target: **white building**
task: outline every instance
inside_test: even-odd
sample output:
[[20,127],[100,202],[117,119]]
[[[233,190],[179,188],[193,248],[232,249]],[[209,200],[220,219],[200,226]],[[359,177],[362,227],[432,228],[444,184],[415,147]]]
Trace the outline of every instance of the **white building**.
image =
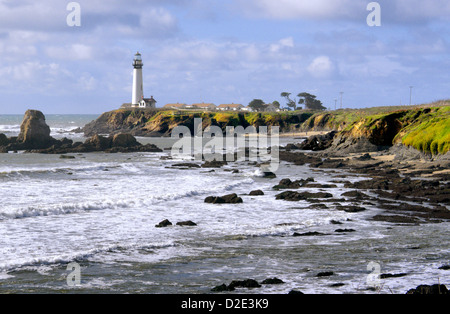
[[193,104],[189,106],[186,107],[189,109],[197,110],[210,111],[215,111],[217,108],[215,104],[211,103],[196,103],[198,104]]
[[131,108],[156,108],[156,100],[151,95],[151,98],[144,98],[143,87],[143,74],[142,72],[143,64],[141,55],[138,51],[135,55],[133,62],[134,71],[133,72],[133,80],[132,95]]
[[260,111],[267,112],[276,112],[280,109],[278,108],[272,104],[266,104],[265,106],[264,104],[264,108]]
[[245,107],[243,105],[239,104],[222,104],[218,106],[218,110],[225,111],[240,111],[244,109]]

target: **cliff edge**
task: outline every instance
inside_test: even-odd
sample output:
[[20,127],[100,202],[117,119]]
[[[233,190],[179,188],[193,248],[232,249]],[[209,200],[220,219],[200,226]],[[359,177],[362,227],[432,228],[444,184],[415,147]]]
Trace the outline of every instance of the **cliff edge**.
[[110,135],[124,132],[129,133],[135,136],[150,137],[167,137],[171,136],[172,130],[179,126],[183,126],[188,127],[194,134],[194,120],[197,118],[202,118],[203,128],[210,126],[217,126],[221,128],[225,131],[227,126],[242,126],[245,128],[253,125],[256,129],[260,126],[280,126],[280,132],[291,132],[299,129],[302,123],[312,116],[313,112],[261,113],[244,113],[222,112],[184,112],[172,110],[124,109],[120,109],[104,113],[97,119],[88,124],[80,130],[87,136],[92,136],[96,134],[106,134]]

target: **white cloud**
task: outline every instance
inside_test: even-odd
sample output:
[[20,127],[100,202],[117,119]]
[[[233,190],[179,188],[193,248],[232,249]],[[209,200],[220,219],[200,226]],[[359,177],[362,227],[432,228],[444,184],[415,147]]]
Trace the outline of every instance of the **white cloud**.
[[356,12],[364,10],[366,7],[360,5],[367,2],[362,0],[317,0],[313,1],[307,0],[279,0],[275,1],[271,0],[236,0],[243,6],[244,10],[248,15],[256,17],[263,17],[276,19],[315,18],[323,19],[347,17],[352,15]]
[[317,78],[324,78],[330,76],[334,70],[334,66],[332,62],[328,56],[320,56],[316,58],[312,61],[312,62],[308,67],[307,69],[310,73],[313,76]]
[[[368,14],[367,6],[370,1],[366,0],[317,0],[313,1],[307,0],[236,0],[237,4],[245,15],[258,18],[281,19],[279,20],[294,19],[335,20],[342,20],[365,21]],[[378,0],[381,6],[383,20],[385,18],[391,22],[427,22],[432,21],[437,18],[443,18],[448,20],[450,15],[450,1],[446,0]]]
[[0,29],[17,30],[59,30],[64,27],[67,27],[66,20],[67,11],[66,10],[66,4],[60,1],[52,0],[45,3],[38,1],[0,1]]
[[357,78],[383,78],[390,77],[398,73],[404,73],[410,76],[417,68],[402,65],[398,59],[402,59],[397,56],[392,56],[367,56],[363,58],[360,62],[342,62],[339,66],[341,75],[348,77]]
[[57,59],[70,60],[90,60],[93,56],[93,48],[89,46],[82,44],[71,44],[73,45],[68,45],[61,47],[57,46],[53,46],[45,48],[46,53],[49,57]]
[[140,24],[144,31],[148,34],[158,35],[158,37],[166,36],[173,33],[177,30],[177,21],[175,17],[171,13],[165,9],[161,8],[151,8],[143,11],[140,17]]
[[278,43],[274,44],[273,43],[270,47],[271,52],[278,52],[283,48],[292,48],[295,46],[293,37],[289,37],[287,38],[281,39]]
[[78,78],[77,83],[78,87],[86,91],[90,91],[94,90],[97,86],[97,81],[91,74],[87,73],[84,73]]

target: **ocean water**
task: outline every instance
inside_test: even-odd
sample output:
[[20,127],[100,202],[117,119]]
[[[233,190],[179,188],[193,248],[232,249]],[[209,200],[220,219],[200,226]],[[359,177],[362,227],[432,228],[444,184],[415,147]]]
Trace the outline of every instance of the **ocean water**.
[[[249,278],[260,281],[276,276],[286,283],[279,285],[265,285],[257,289],[235,291],[246,293],[287,293],[293,289],[308,293],[402,293],[421,284],[449,283],[448,271],[437,269],[450,262],[449,223],[401,226],[368,220],[381,211],[374,206],[366,206],[366,212],[348,213],[336,210],[334,203],[325,203],[328,208],[316,209],[307,202],[287,202],[274,199],[278,192],[271,189],[283,178],[302,179],[313,177],[319,184],[342,180],[343,171],[313,171],[306,166],[296,166],[282,163],[274,179],[263,178],[259,168],[248,162],[231,163],[219,169],[194,168],[187,170],[175,169],[171,166],[181,160],[168,159],[169,151],[160,153],[105,154],[101,153],[74,154],[75,159],[60,159],[59,155],[19,154],[0,154],[0,293],[210,293],[215,286]],[[54,137],[78,138],[83,137],[70,131],[93,120],[96,116],[47,116]],[[208,195],[220,196],[237,192],[243,199],[243,204],[212,205],[203,202]],[[0,133],[18,134],[21,116],[0,116]],[[405,277],[384,279],[373,283],[371,263],[376,263],[381,273],[407,273]],[[72,270],[68,265],[75,262],[80,266],[80,284],[73,286],[66,281]],[[163,148],[171,147],[171,139],[140,139],[143,143],[152,142]],[[327,236],[293,237],[293,232],[322,232]],[[326,190],[338,198],[347,190],[339,182],[338,187]],[[179,227],[175,223],[189,220],[196,222],[196,227]],[[154,227],[165,218],[174,225],[165,229]],[[263,189],[265,196],[248,196],[249,191]],[[318,278],[316,274],[332,270],[332,276]],[[356,230],[345,234],[334,232],[338,228]],[[363,177],[349,176],[344,180],[357,181]],[[281,145],[295,140],[291,138],[281,138]],[[302,188],[306,191],[319,192],[320,188]],[[349,200],[340,204],[351,204]]]

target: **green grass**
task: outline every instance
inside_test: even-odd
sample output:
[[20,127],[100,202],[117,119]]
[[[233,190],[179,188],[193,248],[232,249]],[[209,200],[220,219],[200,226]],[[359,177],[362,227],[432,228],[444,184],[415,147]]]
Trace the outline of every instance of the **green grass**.
[[413,147],[423,152],[430,153],[434,155],[441,154],[446,154],[450,149],[450,107],[440,110],[436,110],[428,114],[428,119],[422,119],[408,127],[407,133],[402,138],[403,145]]
[[[318,112],[309,111],[283,112],[276,113],[260,112],[256,113],[218,112],[183,111],[171,110],[159,110],[144,117],[149,122],[159,119],[176,123],[193,120],[195,118],[202,118],[207,125],[214,120],[219,123],[234,126],[245,124],[256,126],[280,126],[286,130],[293,126],[299,129],[310,130],[317,128],[333,130],[350,131],[359,122],[364,122],[361,127],[372,131],[368,133],[376,133],[378,127],[382,127],[395,121],[401,125],[401,129],[391,144],[400,142],[404,145],[413,147],[421,151],[435,155],[447,153],[450,149],[450,100],[444,100],[418,106],[377,107],[360,109],[348,109],[332,111]],[[123,109],[118,111],[122,116],[138,118],[140,111]]]

